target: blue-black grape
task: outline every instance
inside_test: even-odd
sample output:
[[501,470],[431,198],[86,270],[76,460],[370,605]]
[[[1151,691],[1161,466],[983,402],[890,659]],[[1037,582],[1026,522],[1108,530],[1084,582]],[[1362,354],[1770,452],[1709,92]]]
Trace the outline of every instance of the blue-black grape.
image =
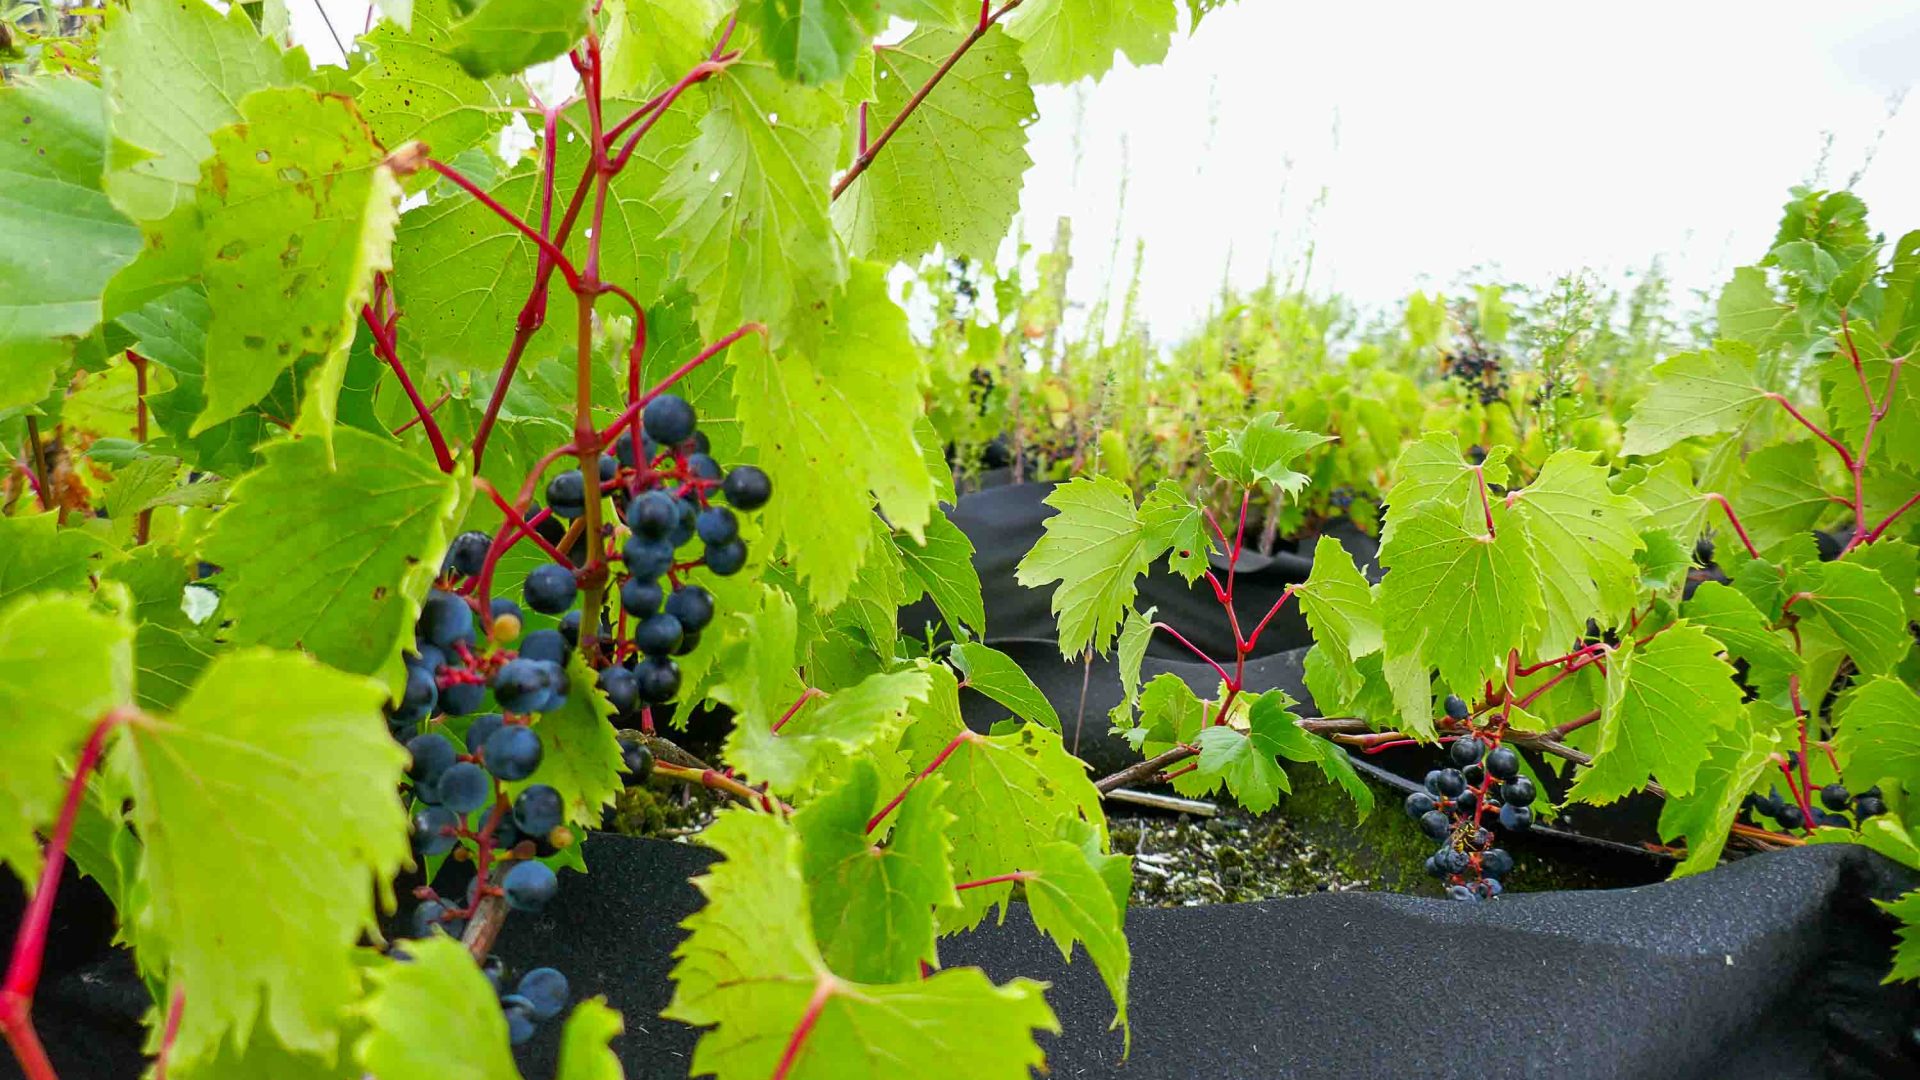
[[1409,794],[1405,801],[1405,808],[1408,816],[1418,820],[1425,814],[1438,808],[1434,796],[1427,791],[1418,791]]
[[573,573],[565,567],[548,562],[536,568],[528,574],[523,587],[523,597],[528,607],[543,614],[558,615],[570,608],[576,599],[578,588]]
[[526,779],[537,770],[543,755],[543,749],[540,737],[532,728],[518,724],[507,724],[493,732],[484,744],[483,757],[487,772],[504,781],[511,782]]
[[1501,801],[1507,804],[1520,807],[1529,806],[1536,797],[1536,790],[1532,780],[1524,776],[1517,776],[1501,786]]
[[427,806],[414,814],[411,821],[413,843],[422,856],[432,856],[446,853],[455,846],[457,839],[452,831],[458,824],[458,816],[450,810],[442,806]]
[[567,978],[556,969],[549,967],[531,969],[523,975],[516,986],[516,993],[530,1002],[535,1019],[542,1022],[553,1019],[566,1009],[570,996],[570,989]]
[[745,511],[755,510],[763,506],[771,499],[771,478],[762,470],[752,465],[740,465],[729,471],[722,484],[721,490],[727,501],[736,508]]
[[1847,809],[1852,800],[1852,795],[1844,784],[1838,782],[1824,786],[1820,792],[1820,801],[1827,810],[1834,811],[1842,811]]
[[687,456],[686,471],[691,478],[715,483],[722,482],[722,471],[718,463],[709,454],[696,452]]
[[537,1030],[532,1003],[522,995],[510,994],[501,997],[500,1004],[507,1023],[510,1045],[518,1046],[530,1040]]
[[694,434],[696,419],[694,410],[683,398],[672,394],[663,394],[648,402],[642,412],[642,424],[646,436],[659,444],[670,446],[684,442]]
[[622,548],[622,558],[630,575],[645,579],[655,579],[666,573],[672,567],[674,560],[674,547],[665,540],[649,539],[636,533],[628,538]]
[[423,938],[435,933],[451,933],[453,929],[446,917],[450,909],[445,902],[435,899],[427,899],[418,904],[409,915],[407,936],[415,938]]
[[726,544],[736,538],[739,532],[738,521],[733,512],[724,506],[710,506],[696,516],[696,533],[704,543],[710,546]]
[[708,569],[719,576],[729,576],[739,571],[744,566],[747,556],[747,548],[738,537],[724,544],[707,547],[705,553],[705,563]]
[[492,538],[488,533],[477,531],[466,531],[454,538],[443,561],[443,571],[462,577],[471,577],[477,575],[483,567],[487,553],[491,546]]
[[1491,878],[1504,878],[1513,868],[1513,859],[1508,852],[1500,848],[1494,848],[1483,853],[1481,857],[1481,870],[1484,875]]
[[470,723],[465,735],[465,746],[469,754],[477,754],[484,748],[486,740],[504,725],[504,719],[500,713],[486,713],[475,717]]
[[598,688],[606,698],[616,714],[629,714],[639,705],[639,685],[637,676],[630,670],[616,664],[603,670],[598,674],[596,682]]
[[665,601],[665,612],[677,619],[686,633],[698,633],[711,622],[714,612],[714,601],[711,593],[703,587],[689,584],[676,589]]
[[629,503],[626,516],[628,526],[634,535],[652,539],[664,539],[671,533],[680,516],[679,502],[670,494],[661,490],[643,492]]
[[574,519],[585,512],[585,484],[583,475],[579,469],[569,469],[558,474],[549,481],[546,490],[546,497],[549,508],[557,515]]
[[669,658],[649,656],[635,668],[641,698],[653,704],[664,704],[671,701],[679,691],[681,678],[677,664]]
[[513,821],[520,832],[531,837],[544,837],[562,824],[564,819],[563,800],[555,788],[544,784],[532,784],[520,793],[513,807]]
[[662,613],[647,619],[634,630],[633,640],[639,650],[651,657],[670,655],[681,643],[683,628],[678,619],[669,614]]
[[644,784],[650,775],[654,764],[654,756],[649,747],[637,741],[623,741],[619,744],[621,749],[623,777],[628,784]]
[[1431,771],[1426,778],[1426,787],[1435,794],[1448,798],[1457,796],[1466,790],[1466,782],[1463,775],[1457,769],[1448,768]]
[[529,860],[517,863],[508,870],[501,882],[507,903],[512,910],[533,913],[539,912],[557,895],[558,885],[554,872],[543,863]]
[[663,591],[657,579],[629,576],[622,584],[620,590],[620,603],[627,615],[636,619],[645,619],[659,612],[663,602]]
[[1504,781],[1513,779],[1519,775],[1520,759],[1518,753],[1508,746],[1495,747],[1487,756],[1486,761],[1487,770],[1494,778]]
[[463,716],[471,714],[483,707],[485,701],[486,687],[483,683],[465,682],[456,682],[440,691],[439,704],[442,711],[448,716]]
[[438,785],[439,800],[446,808],[459,815],[470,813],[489,802],[492,796],[492,786],[486,770],[470,762],[456,762],[441,775]]
[[1533,822],[1533,815],[1530,808],[1509,803],[1502,806],[1499,815],[1500,826],[1509,830],[1522,831],[1529,829]]
[[554,665],[547,661],[521,657],[507,662],[493,675],[492,686],[496,700],[503,710],[518,714],[525,714],[540,711],[552,694],[551,679],[548,672]]
[[612,481],[618,473],[620,463],[613,455],[603,452],[598,459],[599,480],[603,485]]
[[1451,832],[1451,824],[1446,814],[1438,810],[1424,813],[1419,820],[1422,830],[1433,839],[1443,839]]
[[1448,717],[1455,721],[1465,721],[1471,712],[1468,703],[1457,695],[1449,694],[1446,698],[1444,704],[1445,711]]
[[454,765],[458,756],[452,744],[442,735],[436,732],[417,736],[408,742],[406,748],[411,756],[411,761],[406,774],[418,790],[430,790],[435,789],[444,773]]
[[400,723],[413,723],[424,719],[433,714],[439,703],[439,689],[432,669],[422,662],[409,662],[406,666],[407,680],[400,704],[394,711],[393,720]]
[[676,510],[677,517],[668,537],[668,542],[676,549],[686,544],[695,536],[698,506],[692,499],[678,499]]
[[571,652],[571,646],[559,629],[544,628],[528,634],[518,650],[519,657],[523,659],[544,661],[565,666]]
[[1856,797],[1853,803],[1853,809],[1857,818],[1863,821],[1869,818],[1886,814],[1888,809],[1883,797],[1878,795],[1863,794]]
[[1454,740],[1448,749],[1449,759],[1457,766],[1464,767],[1479,762],[1486,752],[1486,744],[1476,736],[1468,735]]

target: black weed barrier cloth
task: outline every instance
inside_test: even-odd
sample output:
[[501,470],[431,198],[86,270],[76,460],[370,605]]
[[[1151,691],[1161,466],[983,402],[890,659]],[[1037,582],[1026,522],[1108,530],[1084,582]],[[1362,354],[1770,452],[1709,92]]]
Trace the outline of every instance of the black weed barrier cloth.
[[[1889,964],[1892,927],[1868,902],[1913,886],[1913,877],[1860,847],[1826,845],[1756,856],[1693,878],[1634,889],[1513,895],[1480,905],[1368,893],[1332,893],[1243,904],[1131,911],[1133,1054],[1124,1065],[1107,992],[1084,952],[1067,966],[1017,904],[1007,920],[941,943],[944,964],[981,966],[998,981],[1021,975],[1044,979],[1064,1033],[1043,1039],[1052,1077],[1126,1080],[1257,1080],[1271,1077],[1842,1078],[1920,1076],[1908,1031],[1920,1014],[1920,992],[1878,985]],[[497,947],[512,971],[550,964],[566,973],[577,998],[601,994],[626,1017],[626,1034],[613,1044],[634,1080],[686,1077],[697,1032],[656,1016],[672,995],[668,976],[683,921],[701,902],[688,882],[712,857],[696,846],[601,835],[588,840],[589,875],[568,875],[558,898],[542,916],[513,916]],[[141,1068],[137,1022],[146,996],[124,956],[106,945],[109,928],[83,882],[70,881],[60,900],[72,913],[59,923],[35,1012],[49,1052],[65,1080],[135,1080]],[[552,1077],[561,1025],[554,1022],[518,1053],[527,1077]]]

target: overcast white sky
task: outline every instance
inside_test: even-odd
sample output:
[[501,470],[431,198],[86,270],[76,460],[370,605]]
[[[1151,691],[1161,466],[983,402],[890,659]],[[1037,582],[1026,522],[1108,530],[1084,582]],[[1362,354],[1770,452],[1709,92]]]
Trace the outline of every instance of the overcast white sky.
[[[1843,186],[1878,139],[1877,157],[1854,189],[1871,204],[1875,226],[1893,235],[1920,226],[1920,92],[1889,121],[1890,100],[1920,79],[1920,6],[1909,0],[1617,0],[1601,5],[1534,0],[1350,0],[1340,3],[1243,0],[1213,14],[1157,68],[1116,70],[1097,85],[1042,89],[1023,210],[1028,236],[1044,243],[1058,214],[1074,215],[1076,263],[1069,290],[1082,304],[1096,300],[1110,279],[1123,289],[1136,240],[1145,241],[1143,313],[1157,337],[1174,336],[1204,317],[1229,262],[1235,283],[1257,284],[1271,261],[1298,268],[1309,241],[1315,248],[1310,285],[1381,304],[1491,266],[1507,280],[1535,284],[1583,267],[1613,279],[1661,254],[1679,287],[1706,287],[1763,253],[1788,186],[1814,177],[1829,132],[1824,184]],[[297,35],[321,60],[335,54],[311,0],[290,0]],[[366,0],[323,0],[343,34],[361,26]]]

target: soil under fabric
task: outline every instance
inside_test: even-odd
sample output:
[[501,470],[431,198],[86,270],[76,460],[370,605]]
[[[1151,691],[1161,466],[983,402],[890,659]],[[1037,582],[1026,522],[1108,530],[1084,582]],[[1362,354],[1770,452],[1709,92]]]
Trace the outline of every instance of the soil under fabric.
[[[941,942],[943,964],[980,966],[996,979],[1042,978],[1064,1031],[1042,1039],[1052,1076],[1125,1080],[1226,1080],[1378,1076],[1615,1078],[1908,1077],[1920,1074],[1910,1028],[1920,1015],[1920,990],[1880,984],[1892,943],[1891,926],[1869,903],[1915,886],[1916,877],[1860,847],[1833,845],[1765,853],[1692,878],[1639,888],[1511,895],[1485,905],[1377,893],[1335,892],[1251,903],[1130,911],[1132,1055],[1123,1065],[1111,1000],[1084,952],[1066,965],[1016,902],[1005,920]],[[596,834],[587,842],[592,873],[571,876],[546,913],[511,918],[497,948],[512,972],[548,964],[568,974],[576,999],[600,994],[625,1015],[626,1033],[613,1044],[632,1080],[687,1077],[696,1031],[657,1017],[671,996],[671,954],[683,938],[676,926],[701,904],[688,880],[711,864],[711,852],[686,844]],[[75,923],[99,915],[98,891],[77,879],[63,886],[55,942],[35,1009],[40,1032],[64,1080],[134,1080],[141,1068],[138,1019],[147,997],[124,954],[106,945],[111,926]],[[517,1055],[527,1077],[553,1076],[560,1024],[549,1024]]]

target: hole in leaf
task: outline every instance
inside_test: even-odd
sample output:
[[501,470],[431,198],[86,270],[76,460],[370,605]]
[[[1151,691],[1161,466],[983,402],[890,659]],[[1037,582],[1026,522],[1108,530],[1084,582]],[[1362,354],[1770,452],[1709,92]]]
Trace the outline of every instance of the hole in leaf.
[[254,156],[256,161],[260,163],[265,164],[271,161],[271,155],[269,151],[262,149],[257,151]]

